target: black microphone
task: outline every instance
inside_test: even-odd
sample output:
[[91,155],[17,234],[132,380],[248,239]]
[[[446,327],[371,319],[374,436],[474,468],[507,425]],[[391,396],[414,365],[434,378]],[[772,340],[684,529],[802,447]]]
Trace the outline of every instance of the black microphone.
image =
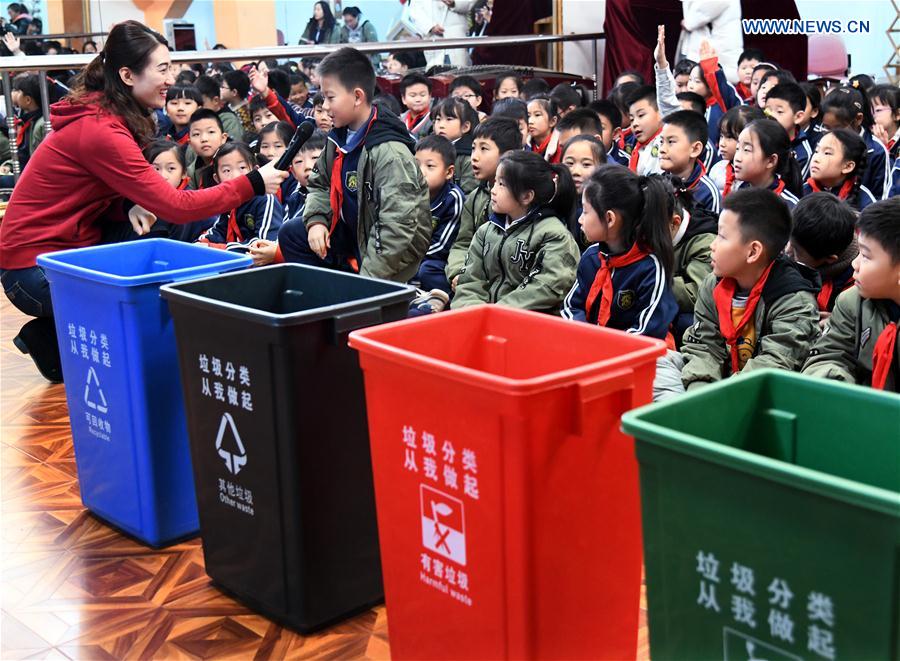
[[315,130],[315,124],[310,121],[303,121],[297,128],[285,151],[276,163],[274,167],[279,170],[286,171],[288,170],[297,154],[305,143],[311,136]]

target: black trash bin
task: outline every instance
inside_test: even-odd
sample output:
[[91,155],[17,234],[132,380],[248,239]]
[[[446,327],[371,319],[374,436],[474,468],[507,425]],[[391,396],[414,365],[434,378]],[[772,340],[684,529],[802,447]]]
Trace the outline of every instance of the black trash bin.
[[382,602],[383,592],[363,380],[357,352],[347,347],[347,334],[355,329],[404,318],[416,290],[404,285],[300,265],[279,265],[162,287],[174,322],[184,393],[206,571],[218,585],[260,613],[307,633]]

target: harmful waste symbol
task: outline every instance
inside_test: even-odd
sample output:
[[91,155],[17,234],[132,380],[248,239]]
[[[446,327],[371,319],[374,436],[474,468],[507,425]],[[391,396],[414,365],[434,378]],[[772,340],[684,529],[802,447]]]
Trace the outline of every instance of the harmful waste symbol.
[[100,384],[99,379],[94,367],[90,367],[88,372],[86,384],[84,390],[84,400],[86,405],[90,408],[96,410],[100,413],[108,413],[108,404]]
[[220,457],[224,460],[225,466],[232,474],[237,475],[247,462],[246,452],[231,414],[226,412],[221,419],[216,440],[216,448]]

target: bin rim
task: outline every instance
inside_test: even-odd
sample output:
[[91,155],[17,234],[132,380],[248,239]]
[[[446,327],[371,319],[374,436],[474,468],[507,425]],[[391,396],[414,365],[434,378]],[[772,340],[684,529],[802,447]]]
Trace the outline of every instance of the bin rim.
[[[256,321],[271,327],[287,327],[336,317],[343,314],[383,308],[389,305],[411,300],[416,288],[406,284],[318,267],[293,263],[283,263],[260,267],[238,273],[221,274],[163,285],[160,289],[161,297],[169,301],[186,304],[196,308],[238,319]],[[309,270],[326,272],[334,276],[376,282],[392,286],[396,291],[296,312],[280,314],[272,313],[218,300],[181,290],[181,285],[193,285],[210,280],[245,277],[247,273],[255,273],[276,269]]]
[[[847,503],[873,510],[900,519],[900,492],[869,485],[856,481],[729,446],[691,434],[670,429],[662,425],[644,420],[644,415],[676,407],[687,398],[702,398],[705,388],[662,402],[646,405],[623,414],[621,424],[623,431],[636,439],[636,446],[647,444],[758,477],[766,478],[784,485],[833,499],[838,498]],[[741,380],[779,378],[798,382],[825,381],[817,378],[771,368],[733,377]],[[828,385],[836,390],[858,395],[863,394],[900,405],[900,396],[831,380]]]
[[[94,282],[121,287],[131,287],[193,278],[210,274],[211,270],[220,269],[224,267],[242,268],[252,266],[252,258],[248,255],[222,250],[194,243],[188,243],[162,238],[154,238],[111,244],[107,244],[43,253],[37,257],[37,264],[46,270],[80,278]],[[220,261],[188,267],[131,276],[121,276],[98,270],[59,261],[59,257],[75,253],[112,251],[119,246],[138,243],[147,244],[170,244],[188,246],[192,250],[218,253],[221,257]]]
[[[445,378],[505,394],[521,396],[534,394],[562,386],[573,385],[583,379],[595,377],[600,373],[632,368],[655,360],[666,352],[666,345],[662,340],[630,334],[628,336],[648,346],[617,357],[592,362],[576,367],[550,372],[543,375],[521,379],[496,375],[485,371],[459,365],[446,360],[425,356],[392,346],[371,336],[408,325],[428,323],[433,317],[429,316],[411,318],[355,331],[349,335],[349,345],[358,351],[425,372],[439,372]],[[548,317],[541,313],[495,304],[489,305],[485,304],[462,309],[438,313],[441,317],[472,315],[485,307],[502,309],[504,314],[518,315],[526,319],[536,315]],[[612,337],[621,335],[625,332],[582,323],[588,331]],[[569,321],[559,318],[561,324],[578,323]]]

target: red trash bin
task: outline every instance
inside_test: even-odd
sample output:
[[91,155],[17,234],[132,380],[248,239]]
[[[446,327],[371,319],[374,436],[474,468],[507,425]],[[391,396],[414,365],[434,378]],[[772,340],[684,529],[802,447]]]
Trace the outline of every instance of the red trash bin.
[[665,352],[664,342],[503,306],[482,306],[354,331],[348,343],[359,351],[364,374],[391,651],[393,659],[635,658],[641,574],[641,530],[637,465],[632,438],[619,431],[620,414],[650,401],[656,358]]

